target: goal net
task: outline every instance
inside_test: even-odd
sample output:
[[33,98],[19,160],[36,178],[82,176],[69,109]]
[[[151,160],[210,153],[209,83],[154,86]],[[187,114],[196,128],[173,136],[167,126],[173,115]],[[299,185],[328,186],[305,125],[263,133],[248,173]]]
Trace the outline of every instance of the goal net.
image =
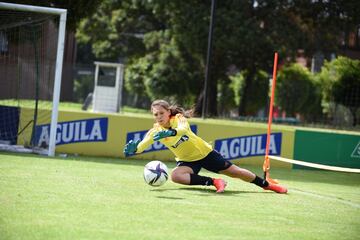
[[[0,3],[0,103],[0,142],[2,149],[29,152],[34,151],[53,156],[55,148],[55,136],[57,121],[57,111],[59,99],[63,49],[63,36],[65,30],[66,10],[58,11],[56,9],[14,4]],[[63,11],[65,15],[60,15]]]

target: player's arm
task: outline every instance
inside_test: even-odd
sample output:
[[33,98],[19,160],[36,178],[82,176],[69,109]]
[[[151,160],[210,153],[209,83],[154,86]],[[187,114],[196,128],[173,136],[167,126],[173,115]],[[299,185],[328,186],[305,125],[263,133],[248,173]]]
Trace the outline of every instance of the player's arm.
[[137,147],[137,149],[136,153],[140,153],[147,149],[150,145],[154,143],[153,137],[154,135],[154,130],[152,129],[150,130],[149,130],[147,134],[146,134],[144,138],[139,144]]
[[177,114],[175,119],[176,123],[176,128],[174,130],[178,133],[175,135],[183,135],[189,130],[190,126],[186,118],[181,114]]
[[134,154],[143,152],[146,149],[154,142],[153,137],[153,129],[152,129],[148,131],[143,140],[135,140],[137,141],[131,140],[125,145],[124,149],[123,153],[124,151],[125,156],[129,156]]

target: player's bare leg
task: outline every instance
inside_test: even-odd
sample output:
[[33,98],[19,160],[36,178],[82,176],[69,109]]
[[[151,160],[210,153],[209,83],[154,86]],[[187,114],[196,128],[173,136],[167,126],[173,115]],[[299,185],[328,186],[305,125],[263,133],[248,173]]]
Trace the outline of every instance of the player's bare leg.
[[220,172],[220,173],[234,178],[238,178],[243,180],[244,181],[256,184],[257,186],[261,187],[265,190],[270,190],[279,193],[287,193],[287,188],[278,184],[274,184],[270,183],[263,179],[255,175],[255,174],[248,170],[239,167],[235,165],[231,165],[230,167]]
[[186,185],[202,185],[211,186],[211,185],[215,186],[215,187],[217,191],[215,192],[219,193],[224,192],[224,190],[227,184],[223,179],[217,179],[204,176],[201,176],[197,174],[194,174],[192,168],[185,166],[179,166],[174,169],[171,174],[171,178],[173,182]]
[[174,168],[171,174],[171,178],[173,182],[181,184],[188,185],[190,184],[190,174],[193,174],[193,170],[189,167],[185,166],[182,166]]

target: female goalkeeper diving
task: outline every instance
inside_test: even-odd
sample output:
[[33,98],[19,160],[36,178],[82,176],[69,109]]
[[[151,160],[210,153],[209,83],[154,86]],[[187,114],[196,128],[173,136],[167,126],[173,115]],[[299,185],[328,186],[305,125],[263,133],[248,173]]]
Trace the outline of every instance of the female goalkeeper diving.
[[266,190],[271,190],[278,193],[287,193],[287,188],[277,184],[272,184],[258,176],[248,170],[239,167],[226,160],[206,142],[191,131],[189,124],[186,117],[191,117],[191,113],[177,106],[170,106],[168,102],[163,100],[156,100],[151,105],[151,111],[154,117],[155,121],[153,128],[149,130],[142,141],[135,141],[131,140],[125,145],[124,152],[125,156],[143,152],[146,149],[155,141],[159,141],[172,151],[176,158],[177,163],[177,167],[172,170],[171,177],[173,182],[186,185],[200,185],[215,186],[217,194],[223,192],[227,184],[226,181],[220,178],[212,178],[205,176],[198,175],[199,171],[204,168],[212,172],[226,175],[234,178],[238,178],[244,181],[252,183]]

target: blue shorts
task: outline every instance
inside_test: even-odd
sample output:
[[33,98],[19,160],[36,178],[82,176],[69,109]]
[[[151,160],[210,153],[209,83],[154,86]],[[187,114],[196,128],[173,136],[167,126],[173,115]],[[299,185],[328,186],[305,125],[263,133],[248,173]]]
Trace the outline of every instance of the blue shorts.
[[189,167],[193,170],[194,174],[198,174],[201,169],[201,168],[205,168],[207,170],[215,173],[219,173],[220,171],[228,169],[232,164],[230,161],[224,159],[221,154],[214,150],[213,150],[204,158],[200,160],[196,161],[189,162],[183,161],[179,161],[177,162],[177,166],[185,166]]

